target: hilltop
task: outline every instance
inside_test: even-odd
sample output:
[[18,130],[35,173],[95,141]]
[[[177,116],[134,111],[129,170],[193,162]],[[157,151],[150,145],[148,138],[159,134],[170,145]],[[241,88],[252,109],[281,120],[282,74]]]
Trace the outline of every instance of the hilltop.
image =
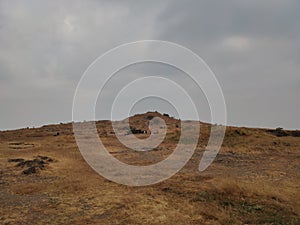
[[[203,172],[198,172],[198,165],[208,141],[210,131],[213,125],[196,121],[188,121],[194,125],[200,125],[201,129],[198,145],[192,158],[181,171],[169,179],[154,185],[142,187],[129,187],[112,182],[97,174],[83,159],[77,147],[71,123],[43,126],[39,128],[28,128],[0,132],[0,224],[300,224],[299,188],[300,180],[300,139],[299,131],[288,131],[281,129],[266,129],[239,127],[227,127],[226,134],[221,150],[211,166]],[[160,161],[172,154],[180,135],[180,120],[157,112],[150,112],[129,117],[130,128],[148,132],[135,135],[139,138],[146,138],[150,135],[149,122],[157,116],[165,121],[167,132],[164,141],[156,148],[150,151],[140,152],[134,151],[126,147],[116,138],[111,121],[97,121],[96,126],[101,140],[115,158],[132,165],[149,165]]]

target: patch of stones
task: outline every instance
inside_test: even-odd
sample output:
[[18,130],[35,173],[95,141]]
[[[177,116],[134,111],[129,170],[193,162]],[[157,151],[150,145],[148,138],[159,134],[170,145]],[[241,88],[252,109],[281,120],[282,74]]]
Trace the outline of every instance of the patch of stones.
[[287,131],[282,129],[284,128],[275,128],[277,129],[272,129],[266,130],[267,132],[272,134],[278,137],[292,136],[293,137],[300,137],[300,132],[299,130]]
[[35,159],[30,160],[26,160],[22,158],[7,159],[9,160],[7,161],[13,163],[17,163],[15,167],[19,167],[23,169],[22,173],[26,175],[34,174],[37,173],[42,170],[45,170],[47,165],[55,161],[55,160],[49,157],[45,156],[37,156],[33,158]]

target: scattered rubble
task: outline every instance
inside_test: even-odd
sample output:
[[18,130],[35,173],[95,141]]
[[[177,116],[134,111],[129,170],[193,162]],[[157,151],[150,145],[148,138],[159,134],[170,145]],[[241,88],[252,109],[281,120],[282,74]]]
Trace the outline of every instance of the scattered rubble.
[[26,160],[21,158],[9,159],[8,158],[8,162],[17,162],[16,167],[20,167],[24,169],[22,172],[24,175],[34,174],[40,171],[40,170],[44,170],[48,164],[54,162],[54,159],[51,158],[46,156],[36,156],[34,159],[30,160]]

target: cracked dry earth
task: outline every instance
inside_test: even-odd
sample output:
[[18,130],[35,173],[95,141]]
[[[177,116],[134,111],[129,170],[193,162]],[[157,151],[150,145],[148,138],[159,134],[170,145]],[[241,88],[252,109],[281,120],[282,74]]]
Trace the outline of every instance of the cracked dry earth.
[[[134,224],[300,224],[300,139],[295,132],[280,130],[279,135],[276,130],[228,127],[222,148],[212,165],[203,172],[198,172],[198,165],[208,140],[211,125],[201,122],[201,134],[197,148],[192,158],[181,171],[169,179],[154,185],[142,187],[129,187],[112,182],[99,175],[90,168],[83,159],[76,145],[72,130],[72,124],[49,125],[34,129],[24,129],[0,132],[0,224]],[[99,135],[113,156],[122,161],[134,165],[149,165],[167,158],[175,147],[179,137],[180,121],[154,112],[133,116],[129,121],[137,129],[148,130],[149,118],[159,117],[165,120],[168,129],[165,140],[158,147],[151,151],[141,152],[132,151],[124,146],[116,139],[109,121],[100,121],[96,123]],[[146,138],[148,134],[137,134],[137,138]],[[193,125],[199,125],[199,122],[191,121]],[[28,168],[30,173],[24,173]]]

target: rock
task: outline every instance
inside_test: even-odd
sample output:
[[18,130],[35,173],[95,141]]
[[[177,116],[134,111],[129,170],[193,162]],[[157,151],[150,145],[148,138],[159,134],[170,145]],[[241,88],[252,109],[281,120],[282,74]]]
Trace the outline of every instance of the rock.
[[20,158],[17,158],[13,159],[8,159],[8,162],[24,162],[24,159]]
[[35,174],[37,171],[36,167],[32,167],[34,166],[30,167],[27,169],[23,170],[23,174],[27,175],[31,174]]
[[25,160],[20,158],[12,159],[8,159],[8,162],[17,162],[16,167],[26,168],[22,173],[27,175],[36,173],[40,170],[44,170],[46,168],[45,165],[47,165],[50,163],[54,162],[55,161],[51,158],[46,156],[39,156],[41,155],[37,156],[34,159],[30,160]]

